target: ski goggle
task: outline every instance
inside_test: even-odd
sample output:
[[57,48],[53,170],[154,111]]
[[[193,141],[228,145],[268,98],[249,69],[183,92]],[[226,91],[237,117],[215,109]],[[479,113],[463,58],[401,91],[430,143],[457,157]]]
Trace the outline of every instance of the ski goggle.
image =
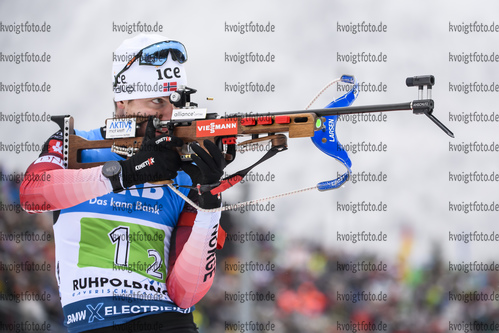
[[167,60],[169,53],[171,56],[172,60],[176,61],[182,64],[187,61],[187,53],[183,44],[177,41],[163,41],[148,46],[139,51],[124,67],[115,77],[114,87],[116,87],[118,83],[118,77],[123,73],[130,68],[133,63],[139,58],[139,65],[159,66],[163,65]]

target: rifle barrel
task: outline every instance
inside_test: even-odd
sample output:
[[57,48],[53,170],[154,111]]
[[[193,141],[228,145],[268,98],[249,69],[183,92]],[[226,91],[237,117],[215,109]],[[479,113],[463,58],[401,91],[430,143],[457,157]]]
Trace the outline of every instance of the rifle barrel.
[[309,112],[315,113],[320,116],[351,114],[361,113],[384,112],[393,111],[412,110],[412,101],[407,103],[389,104],[359,106],[341,107],[333,108],[313,109],[284,112],[250,115],[253,116],[270,116],[283,114],[290,114],[311,113]]

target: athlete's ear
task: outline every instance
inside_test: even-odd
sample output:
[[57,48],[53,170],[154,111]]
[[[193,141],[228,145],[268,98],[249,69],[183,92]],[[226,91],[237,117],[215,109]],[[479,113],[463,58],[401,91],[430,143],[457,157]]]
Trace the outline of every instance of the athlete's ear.
[[125,114],[125,108],[126,104],[125,101],[121,101],[117,102],[114,102],[115,110],[115,116],[117,117],[124,116]]
[[119,109],[123,109],[125,108],[125,104],[124,101],[118,101],[120,102],[115,102],[116,108]]

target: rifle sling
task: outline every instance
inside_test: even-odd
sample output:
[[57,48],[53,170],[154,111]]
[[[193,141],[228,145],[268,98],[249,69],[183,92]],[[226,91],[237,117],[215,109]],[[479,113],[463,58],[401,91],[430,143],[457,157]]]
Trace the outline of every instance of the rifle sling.
[[213,185],[199,185],[197,188],[199,193],[204,193],[209,191],[213,195],[217,195],[238,183],[246,176],[248,172],[258,165],[264,162],[274,156],[279,152],[283,151],[287,149],[286,145],[277,145],[268,150],[266,154],[255,163],[248,167],[222,179],[219,185],[213,188]]

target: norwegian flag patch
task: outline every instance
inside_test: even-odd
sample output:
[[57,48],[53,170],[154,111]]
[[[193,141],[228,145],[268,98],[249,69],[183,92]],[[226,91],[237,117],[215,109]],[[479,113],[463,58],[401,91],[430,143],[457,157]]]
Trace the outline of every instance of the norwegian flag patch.
[[176,91],[177,89],[177,82],[167,82],[163,84],[163,92]]

